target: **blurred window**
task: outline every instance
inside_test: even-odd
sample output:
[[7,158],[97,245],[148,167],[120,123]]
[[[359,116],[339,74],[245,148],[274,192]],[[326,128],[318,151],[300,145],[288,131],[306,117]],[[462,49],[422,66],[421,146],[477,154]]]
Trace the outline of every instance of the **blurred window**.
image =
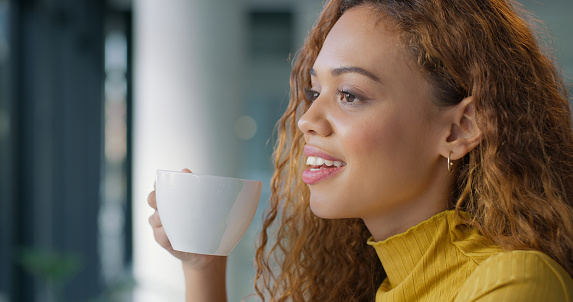
[[103,276],[106,287],[111,288],[131,282],[132,243],[131,218],[131,146],[130,142],[131,122],[131,62],[130,58],[131,40],[131,11],[113,11],[109,10],[106,16],[104,32],[104,153],[101,184],[102,188],[101,203],[99,213],[99,224],[100,256]]
[[288,11],[268,11],[256,10],[250,12],[248,16],[249,20],[249,26],[248,31],[250,35],[249,46],[248,50],[250,55],[256,57],[262,55],[280,56],[286,59],[292,50],[293,29],[292,12]]

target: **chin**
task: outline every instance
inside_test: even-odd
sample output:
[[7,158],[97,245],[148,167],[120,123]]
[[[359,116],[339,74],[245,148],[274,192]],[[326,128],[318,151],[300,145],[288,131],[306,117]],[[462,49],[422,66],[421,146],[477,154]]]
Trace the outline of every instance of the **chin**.
[[[333,219],[350,218],[341,213],[338,212],[336,208],[327,202],[313,201],[313,199],[311,196],[310,204],[310,208],[314,215],[323,219]],[[348,214],[348,212],[345,213]]]
[[326,205],[319,202],[313,199],[311,194],[310,203],[310,208],[314,215],[321,218],[326,219],[332,219],[328,213],[330,211],[326,211],[325,207]]

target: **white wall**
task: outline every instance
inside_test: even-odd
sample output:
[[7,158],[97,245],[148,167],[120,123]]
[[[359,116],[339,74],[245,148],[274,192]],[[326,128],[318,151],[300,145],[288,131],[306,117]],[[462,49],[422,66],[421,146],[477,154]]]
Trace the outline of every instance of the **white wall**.
[[206,1],[172,0],[165,1],[141,0],[134,3],[135,21],[135,50],[134,155],[134,202],[134,273],[139,286],[134,301],[184,301],[183,280],[179,262],[172,257],[155,242],[146,218],[153,213],[146,203],[147,194],[152,190],[156,169],[180,170],[186,166],[196,173],[236,176],[241,152],[239,141],[235,134],[234,126],[241,100],[244,23],[242,19],[241,1],[210,0]]

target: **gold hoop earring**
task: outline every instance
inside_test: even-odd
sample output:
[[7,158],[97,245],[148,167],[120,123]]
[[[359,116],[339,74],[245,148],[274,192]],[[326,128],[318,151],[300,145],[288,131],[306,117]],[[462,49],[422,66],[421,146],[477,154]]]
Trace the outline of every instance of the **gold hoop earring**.
[[453,152],[451,151],[448,157],[447,167],[448,173],[451,173],[452,169],[454,165],[454,163],[450,158]]

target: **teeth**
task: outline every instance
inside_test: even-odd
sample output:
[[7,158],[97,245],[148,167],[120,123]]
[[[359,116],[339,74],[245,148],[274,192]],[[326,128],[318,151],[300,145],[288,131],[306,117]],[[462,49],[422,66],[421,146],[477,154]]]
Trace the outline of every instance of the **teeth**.
[[316,159],[318,158],[314,157],[308,157],[306,164],[311,166],[315,166],[316,164]]
[[334,161],[326,160],[322,158],[318,157],[308,157],[306,163],[307,165],[314,166],[318,166],[325,165],[330,167],[333,166],[337,167],[341,167],[345,165],[346,164],[341,161]]

